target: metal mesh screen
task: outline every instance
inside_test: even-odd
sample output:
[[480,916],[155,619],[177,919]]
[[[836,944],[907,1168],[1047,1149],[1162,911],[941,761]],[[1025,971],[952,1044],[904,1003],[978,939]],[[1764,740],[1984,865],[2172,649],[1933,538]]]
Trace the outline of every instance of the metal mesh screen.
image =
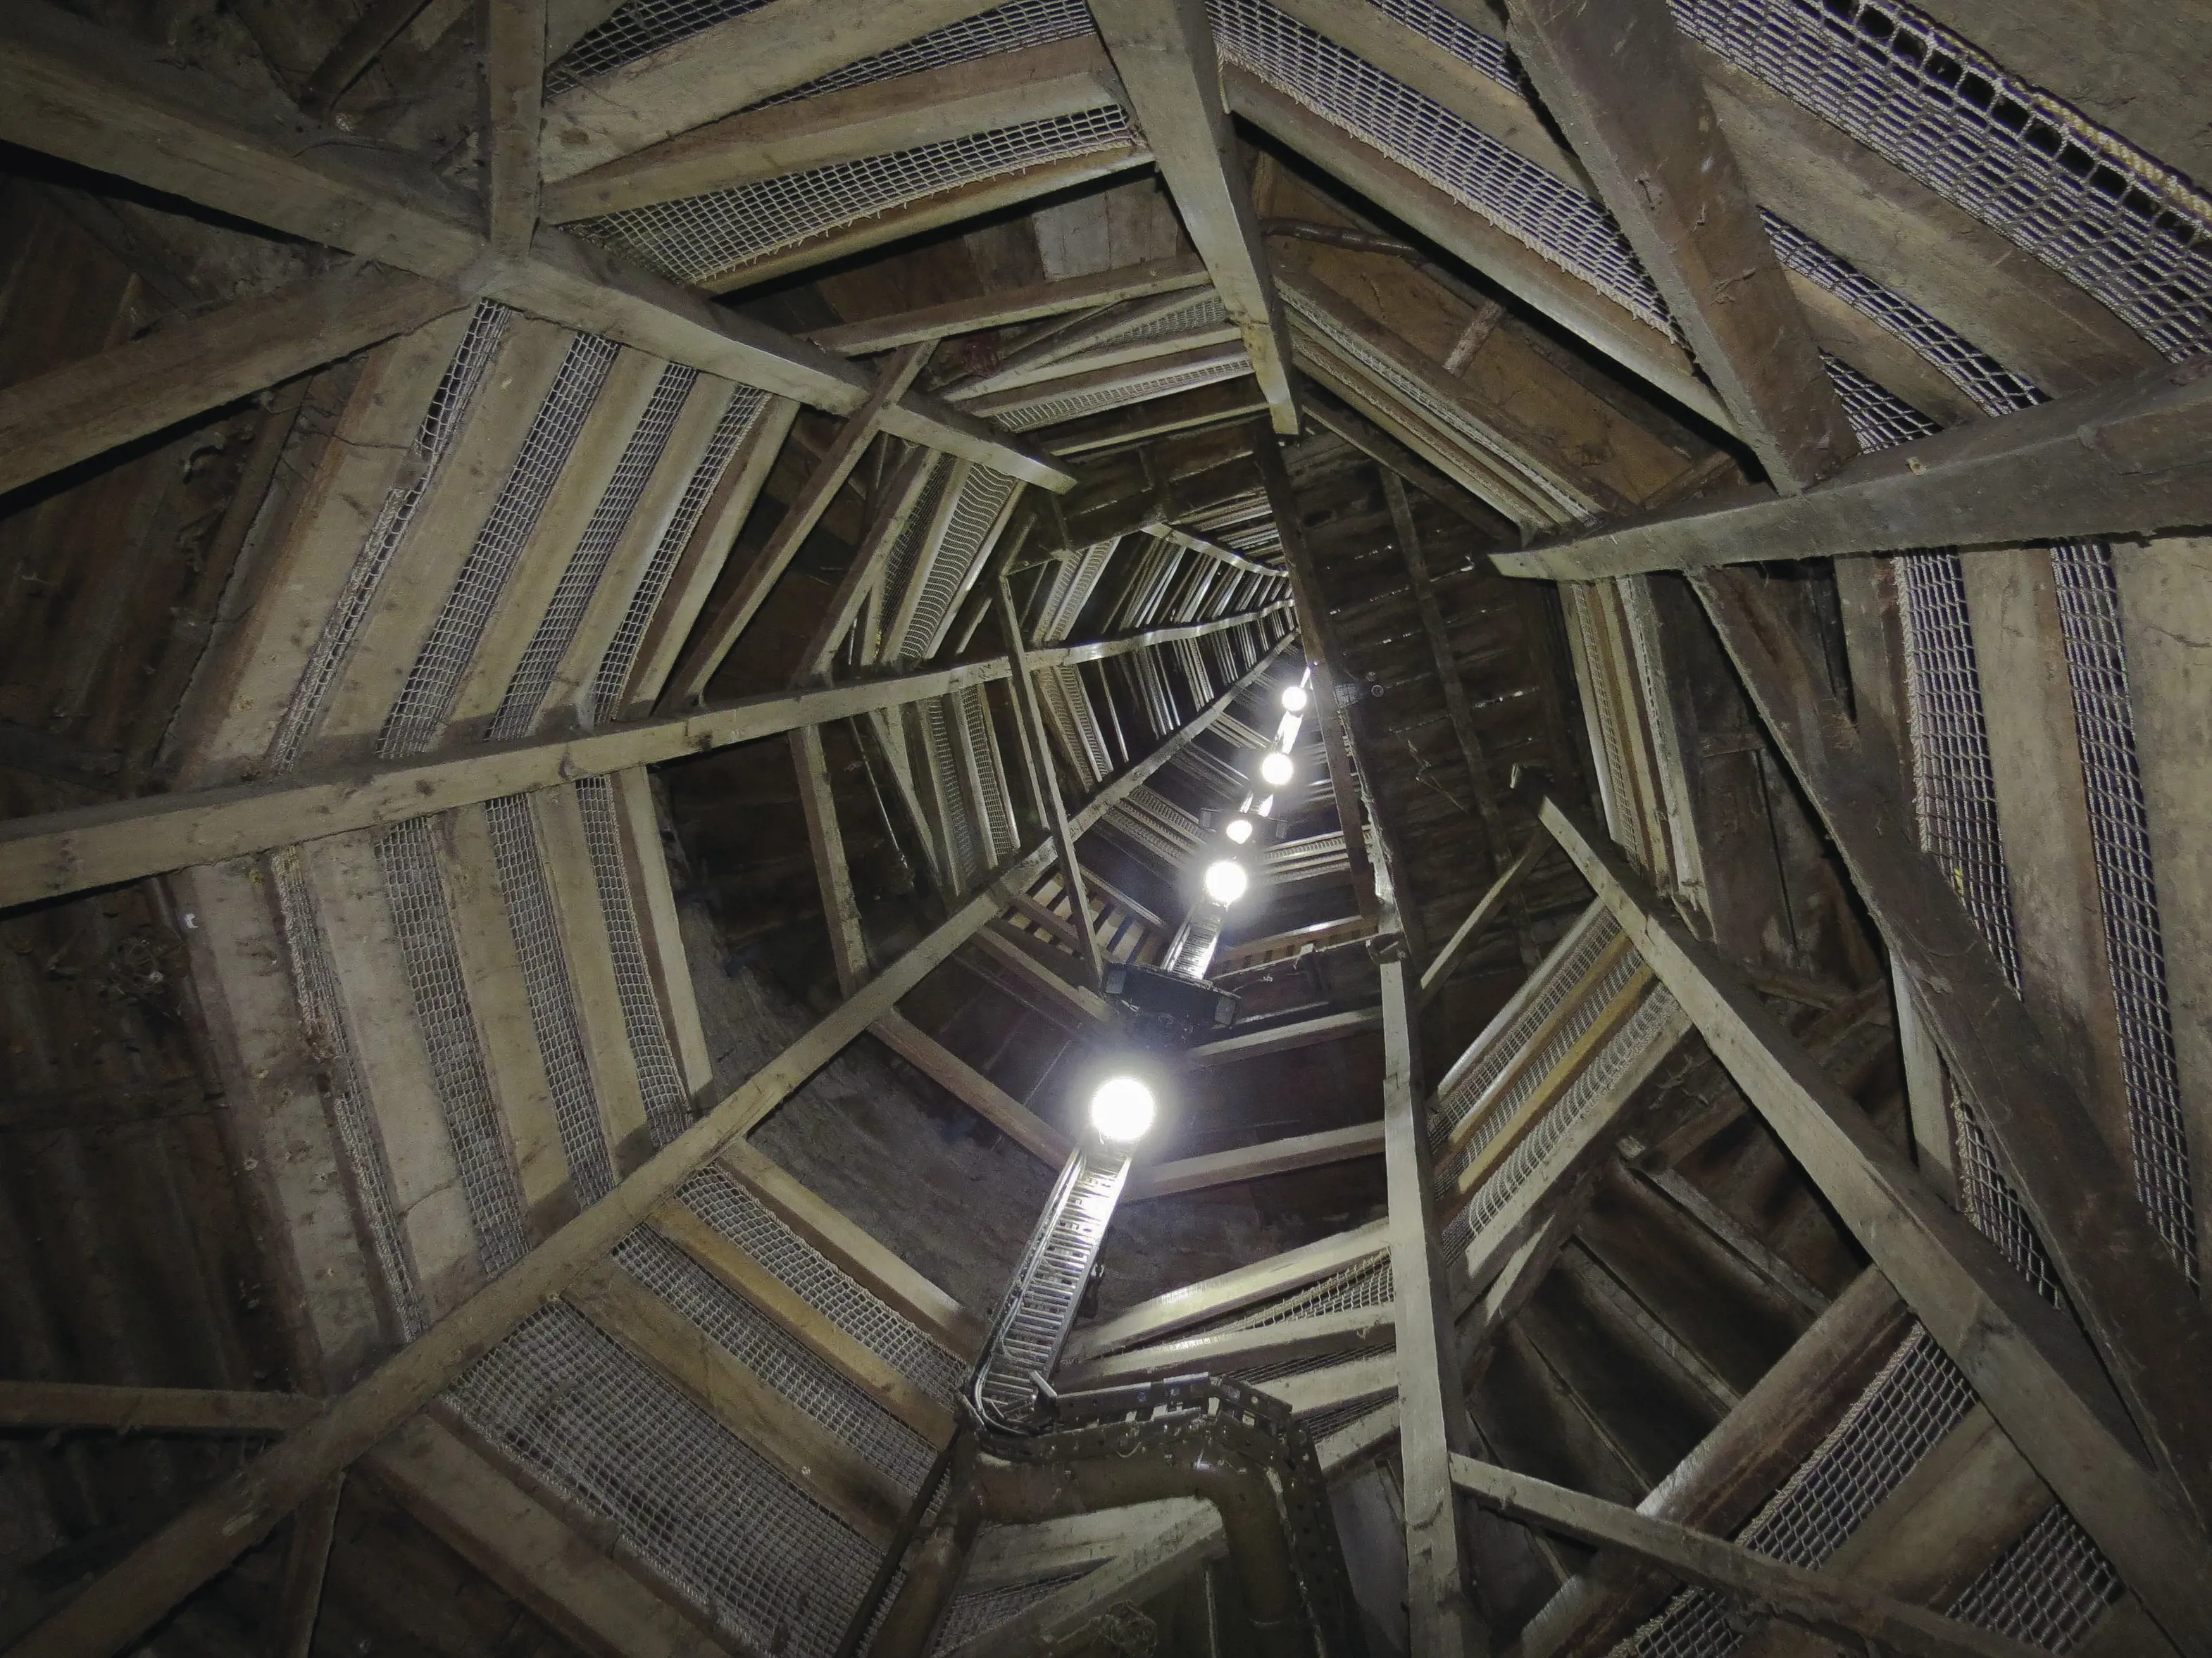
[[418,1029],[423,1040],[483,1263],[489,1275],[504,1271],[526,1251],[532,1238],[514,1160],[508,1147],[473,1020],[428,820],[417,818],[395,826],[377,836],[374,850],[384,882]]
[[268,768],[274,773],[289,771],[324,711],[328,696],[375,601],[391,560],[433,484],[516,313],[490,301],[480,301],[417,428],[410,457],[417,465],[406,482],[390,489],[334,605],[307,659],[301,677],[277,725],[268,755]]
[[[915,663],[936,654],[954,621],[954,606],[973,582],[994,525],[1018,485],[1015,480],[982,465],[968,468],[945,520],[944,534],[924,566],[916,565],[907,581],[920,587],[911,597],[912,616],[901,638],[885,641],[884,657]],[[924,522],[918,509],[908,526]]]
[[454,579],[454,583],[385,722],[379,741],[379,753],[389,757],[420,753],[433,745],[448,717],[461,681],[520,554],[528,543],[619,350],[612,343],[591,335],[575,337],[492,507]]
[[1092,25],[1085,0],[1018,0],[950,25],[830,73],[790,92],[762,101],[765,104],[787,101],[1092,33]]
[[1438,1085],[1431,1128],[1432,1150],[1440,1153],[1450,1131],[1568,994],[1619,932],[1618,923],[1601,903],[1593,903],[1560,938],[1533,974],[1524,993],[1501,1011],[1450,1067]]
[[1251,372],[1248,359],[1233,355],[1220,362],[1183,367],[1168,367],[1141,375],[1133,373],[1118,386],[1042,398],[1000,410],[992,417],[996,423],[1012,431],[1028,431],[1082,416],[1240,377]]
[[550,97],[714,24],[756,9],[766,0],[625,0],[605,21],[583,35],[548,70],[545,90]]
[[996,1587],[956,1596],[946,1612],[945,1621],[931,1649],[932,1653],[948,1653],[963,1643],[1004,1624],[1057,1591],[1087,1576],[1093,1567],[1011,1585]]
[[2063,1505],[2054,1505],[2006,1552],[1960,1594],[1949,1609],[1950,1617],[2006,1634],[2055,1654],[2070,1651],[2121,1594],[2117,1575]]
[[307,1048],[325,1068],[325,1093],[347,1163],[353,1190],[400,1340],[411,1340],[430,1324],[402,1238],[389,1167],[369,1105],[369,1094],[343,1009],[313,889],[295,847],[270,853],[268,863]]
[[1195,1334],[1271,1327],[1293,1320],[1365,1309],[1384,1309],[1395,1306],[1395,1286],[1388,1249],[1349,1265],[1313,1284],[1222,1320],[1196,1327]]
[[515,671],[489,730],[496,739],[525,735],[535,722],[554,676],[575,635],[616,547],[668,443],[676,422],[699,376],[696,369],[670,364],[663,373],[583,531]]
[[738,448],[769,405],[767,393],[742,386],[735,390],[648,560],[595,674],[589,701],[588,723],[596,726],[612,715],[626,687],[645,634],[696,525]]
[[711,1169],[693,1175],[682,1190],[684,1202],[850,1336],[936,1398],[950,1403],[966,1379],[968,1366],[820,1254],[742,1188]]
[[622,850],[611,780],[604,776],[577,780],[574,788],[606,929],[629,1045],[640,1086],[647,1122],[655,1145],[663,1147],[681,1134],[690,1123],[689,1096],[679,1072],[649,967],[632,898],[629,874]]
[[702,195],[623,210],[578,223],[577,231],[681,281],[699,283],[825,232],[974,181],[1130,143],[1135,136],[1125,112],[1110,106],[961,137],[899,152],[808,170]]
[[708,1612],[724,1631],[754,1649],[822,1658],[831,1653],[876,1564],[877,1551],[790,1484],[757,1453],[562,1303],[536,1314],[464,1376],[447,1397],[477,1429],[568,1498],[612,1519],[620,1547],[641,1558]]

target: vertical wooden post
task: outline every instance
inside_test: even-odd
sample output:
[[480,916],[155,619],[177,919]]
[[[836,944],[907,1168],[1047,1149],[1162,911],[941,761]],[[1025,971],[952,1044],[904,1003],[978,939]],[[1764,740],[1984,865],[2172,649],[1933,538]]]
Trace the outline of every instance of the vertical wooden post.
[[839,823],[819,726],[798,727],[791,735],[792,756],[841,992],[848,997],[871,976],[869,959]]
[[479,0],[478,35],[484,58],[484,181],[489,236],[495,253],[519,258],[528,256],[538,217],[541,182],[539,145],[547,42],[546,0]]
[[309,1658],[344,1479],[342,1471],[321,1487],[296,1510],[285,1560],[271,1648],[275,1658]]

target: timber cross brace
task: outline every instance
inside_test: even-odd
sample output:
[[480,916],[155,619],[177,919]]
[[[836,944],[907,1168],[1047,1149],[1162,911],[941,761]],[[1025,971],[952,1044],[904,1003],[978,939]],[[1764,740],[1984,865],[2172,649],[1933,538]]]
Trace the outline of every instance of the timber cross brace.
[[2212,1174],[2212,874],[2206,347],[2212,346],[2212,39],[2186,8],[1978,0],[1373,5],[1360,0],[310,0],[94,9],[19,0],[0,22],[0,1650],[40,1655],[1063,1653],[1445,1655],[2212,1654],[2212,1329],[2200,1293]]

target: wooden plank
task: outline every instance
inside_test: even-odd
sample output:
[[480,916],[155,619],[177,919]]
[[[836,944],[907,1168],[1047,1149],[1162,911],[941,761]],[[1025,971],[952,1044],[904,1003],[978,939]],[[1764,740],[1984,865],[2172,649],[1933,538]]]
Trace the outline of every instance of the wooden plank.
[[1734,491],[1659,517],[1522,553],[1493,555],[1495,568],[1508,574],[1576,581],[1654,569],[1691,569],[1759,561],[1783,544],[1803,557],[2134,535],[2200,523],[2212,515],[2212,376],[2194,364],[2154,371],[2104,389],[1901,444],[1853,461],[1823,484],[1796,497],[1779,498],[1764,490]]
[[1202,261],[1191,254],[1065,278],[814,331],[805,337],[812,343],[848,355],[865,355],[927,340],[994,329],[1139,298],[1204,287],[1211,282]]
[[404,1424],[370,1455],[364,1467],[374,1479],[495,1584],[583,1650],[624,1658],[727,1658],[725,1649],[608,1554],[601,1541],[580,1534],[560,1514],[517,1485],[453,1431],[430,1416],[419,1416]]
[[1071,1146],[1066,1136],[934,1039],[896,1012],[880,1017],[872,1027],[872,1035],[1048,1166],[1056,1169],[1066,1160]]
[[824,1258],[957,1357],[971,1360],[980,1352],[985,1323],[838,1211],[808,1190],[747,1140],[732,1141],[720,1155],[719,1167]]
[[1721,962],[1650,897],[1639,876],[1549,799],[1541,816],[1703,1034],[1709,1046],[2032,1462],[2185,1653],[2212,1651],[2212,1581],[2206,1543],[2179,1497],[2138,1459],[2124,1409],[2072,1321],[2041,1298],[1978,1233],[1933,1195],[1897,1150]]
[[1484,535],[1502,540],[1514,534],[1512,521],[1490,509],[1481,500],[1334,395],[1323,392],[1316,395],[1310,380],[1301,385],[1301,404],[1316,422],[1401,478]]
[[274,1658],[307,1658],[312,1648],[343,1482],[343,1475],[335,1477],[302,1505],[295,1516],[277,1595],[272,1647]]
[[876,595],[902,532],[919,506],[934,470],[935,456],[917,447],[905,457],[889,484],[884,504],[868,524],[860,544],[802,655],[801,681],[825,678],[863,606]]
[[103,1429],[120,1433],[176,1433],[274,1436],[292,1431],[315,1416],[322,1402],[308,1395],[274,1391],[170,1388],[21,1381],[0,1381],[0,1426],[14,1429]]
[[1121,1199],[1124,1203],[1176,1194],[1382,1154],[1382,1125],[1374,1123],[1314,1133],[1139,1168],[1133,1172]]
[[426,8],[429,0],[373,0],[309,75],[297,98],[301,111],[318,116],[324,115]]
[[1359,143],[1244,70],[1231,64],[1222,78],[1230,108],[1480,272],[1654,387],[1725,430],[1734,429],[1726,408],[1694,372],[1687,355],[1655,328],[1380,152]]
[[1696,576],[1692,582],[1765,725],[1821,819],[1960,1089],[1967,1096],[2061,1282],[2157,1461],[2183,1491],[2202,1525],[2212,1509],[2212,1399],[2183,1378],[2197,1366],[2212,1367],[2212,1321],[2148,1221],[2130,1170],[2123,1166],[1980,934],[1947,873],[1918,850],[1894,781],[1899,772],[1879,730],[1844,726],[1823,685],[1816,687],[1800,644],[1749,572]]
[[1215,1319],[1299,1288],[1379,1253],[1388,1246],[1388,1221],[1377,1221],[1152,1298],[1095,1326],[1076,1331],[1063,1351],[1064,1363],[1080,1363],[1114,1350],[1157,1339],[1194,1324]]
[[951,1411],[812,1306],[771,1272],[684,1204],[665,1206],[654,1217],[653,1228],[726,1286],[738,1294],[830,1366],[935,1446],[949,1443],[956,1425]]
[[732,592],[699,632],[672,689],[678,700],[702,701],[709,681],[811,531],[832,504],[878,430],[884,412],[904,393],[926,364],[933,345],[903,348],[882,367],[869,402],[848,420]]
[[567,1286],[564,1297],[597,1327],[705,1411],[842,1522],[878,1546],[888,1540],[906,1506],[906,1494],[813,1418],[789,1402],[704,1332],[618,1265],[606,1260],[586,1269]]
[[770,0],[769,3],[686,36],[559,95],[547,107],[547,177],[550,183],[564,180],[807,82],[834,70],[989,9],[983,0],[916,0],[891,9],[854,0]]
[[[1152,379],[1181,371],[1246,361],[1236,325],[1225,323],[1191,325],[1171,332],[1109,341],[1078,353],[1050,355],[1049,361],[1001,368],[979,381],[949,389],[944,395],[954,405],[980,411],[988,407],[1011,411],[1038,399],[1141,386]],[[1180,296],[1170,296],[1165,303],[1172,306]]]
[[495,254],[510,258],[527,257],[539,216],[541,170],[539,149],[547,53],[547,0],[477,0],[477,38],[485,64],[485,110],[479,137],[489,244]]
[[1165,1376],[1240,1370],[1326,1355],[1368,1351],[1392,1345],[1395,1318],[1387,1306],[1284,1319],[1271,1325],[1182,1338],[1092,1357],[1074,1364],[1063,1360],[1051,1381],[1064,1390],[1097,1388]]
[[1235,337],[1223,339],[1218,332],[1200,337],[1205,343],[1177,344],[1173,349],[1122,364],[1095,368],[968,399],[961,405],[965,411],[985,418],[1018,414],[1033,405],[1066,397],[1121,393],[1123,401],[1132,402],[1181,390],[1174,379],[1189,373],[1226,368],[1243,369],[1248,349]]
[[[485,262],[480,205],[437,173],[427,160],[360,145],[313,123],[281,124],[253,112],[222,83],[159,58],[152,48],[74,19],[44,3],[10,8],[0,49],[0,137],[192,200],[253,222],[489,295],[521,309],[720,376],[847,416],[870,401],[869,378],[851,364],[708,301],[704,296],[552,229],[541,229],[528,259]],[[1011,475],[1064,490],[1075,480],[987,427],[919,394],[910,394],[884,422],[902,437],[987,459]],[[925,27],[928,4],[884,11],[850,0],[835,3],[874,13],[872,27]],[[735,21],[789,26],[793,10],[815,11],[815,0],[779,0]],[[605,76],[582,89],[596,98],[608,90]],[[572,161],[557,134],[548,153]],[[686,49],[711,39],[711,30],[678,44]]]
[[695,1099],[712,1085],[714,1070],[684,944],[652,786],[645,768],[639,766],[613,774],[614,802],[631,890],[641,901],[636,907],[642,943],[657,995],[670,1027],[678,1066],[687,1090]]
[[1511,890],[1553,842],[1541,830],[1534,833],[1522,852],[1499,873],[1421,974],[1418,989],[1416,1008],[1425,1007],[1440,990],[1465,952],[1502,910]]
[[1028,428],[1027,434],[1044,452],[1069,459],[1236,421],[1266,410],[1265,398],[1248,373],[1195,388]]
[[635,209],[781,176],[1109,106],[1116,101],[1112,70],[1095,38],[1085,36],[955,63],[725,117],[562,180],[546,193],[547,222],[559,223]]
[[1240,330],[1255,379],[1267,399],[1275,431],[1285,435],[1297,432],[1298,422],[1289,376],[1290,343],[1227,115],[1223,107],[1213,33],[1202,5],[1193,0],[1097,0],[1091,11],[1158,166],[1226,312]]
[[1184,1064],[1199,1067],[1212,1067],[1335,1041],[1363,1032],[1380,1029],[1384,1022],[1382,1010],[1378,1006],[1321,1015],[1239,1035],[1233,1034],[1196,1044],[1182,1053]]
[[1000,356],[994,366],[947,389],[948,398],[956,401],[966,395],[984,393],[1048,376],[1056,365],[1090,351],[1115,336],[1131,333],[1188,307],[1194,302],[1180,290],[1101,307],[1074,320],[1029,332],[1032,337]]
[[408,333],[460,307],[465,298],[447,284],[374,266],[335,271],[159,328],[141,337],[0,390],[0,494],[398,335]]
[[1854,1589],[1821,1574],[1777,1562],[1739,1546],[1465,1456],[1455,1456],[1450,1466],[1453,1482],[1488,1509],[1600,1547],[1620,1548],[1661,1565],[1688,1583],[1737,1599],[1825,1637],[1863,1641],[1913,1658],[2034,1658],[2039,1649],[1894,1599]]
[[852,884],[819,726],[809,726],[794,730],[790,738],[792,761],[830,944],[834,969],[842,993],[849,994],[870,975],[868,947]]
[[[1910,1326],[1905,1309],[1879,1269],[1865,1269],[1703,1440],[1638,1506],[1650,1516],[1724,1536],[1734,1532],[1819,1442],[1896,1347]],[[1524,1658],[1601,1658],[1663,1605],[1674,1582],[1665,1572],[1618,1552],[1603,1555],[1565,1584],[1529,1622],[1520,1637]]]
[[1466,1541],[1449,1473],[1452,1455],[1471,1443],[1452,1309],[1436,1240],[1434,1186],[1417,1019],[1411,998],[1413,974],[1401,938],[1380,964],[1386,1023],[1382,1102],[1399,1395],[1401,1473],[1408,1578],[1407,1594],[1411,1652],[1430,1658],[1464,1654],[1485,1632],[1466,1582]]

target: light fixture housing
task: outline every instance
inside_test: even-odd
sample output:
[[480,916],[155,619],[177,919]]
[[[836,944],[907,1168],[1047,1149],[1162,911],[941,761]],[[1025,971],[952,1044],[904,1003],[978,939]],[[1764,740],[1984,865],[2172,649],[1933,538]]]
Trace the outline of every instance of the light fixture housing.
[[1250,818],[1240,816],[1231,819],[1224,827],[1224,833],[1230,842],[1241,846],[1250,841],[1255,833],[1255,825]]
[[1280,700],[1282,709],[1290,714],[1296,714],[1303,713],[1309,705],[1309,694],[1302,685],[1291,685],[1283,690]]
[[1114,1076],[1101,1083],[1092,1095],[1090,1109],[1092,1127],[1103,1139],[1119,1145],[1133,1144],[1148,1132],[1156,1116],[1156,1102],[1151,1089],[1139,1078],[1124,1074]]
[[1259,763],[1259,774],[1262,781],[1270,787],[1279,788],[1290,784],[1296,774],[1296,766],[1289,755],[1279,750],[1271,750],[1262,756]]
[[1249,884],[1249,876],[1243,865],[1233,859],[1223,859],[1210,864],[1203,873],[1202,884],[1205,896],[1210,900],[1225,906],[1235,902],[1245,895]]

